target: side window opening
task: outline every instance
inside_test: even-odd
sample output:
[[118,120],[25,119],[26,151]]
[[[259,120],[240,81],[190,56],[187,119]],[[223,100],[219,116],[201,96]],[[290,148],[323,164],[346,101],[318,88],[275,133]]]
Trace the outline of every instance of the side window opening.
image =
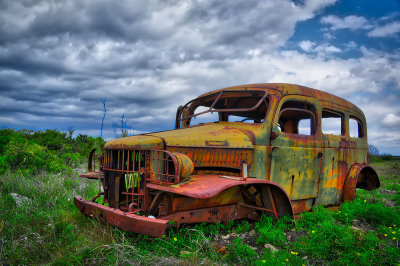
[[337,112],[329,110],[322,110],[321,128],[323,134],[341,135],[345,135],[345,132],[343,124],[343,115]]
[[349,131],[350,137],[357,138],[362,138],[364,137],[364,133],[363,126],[359,119],[355,117],[351,116],[349,118]]
[[307,136],[314,135],[316,131],[315,124],[315,112],[314,108],[311,104],[303,102],[295,101],[289,101],[284,103],[281,109],[278,123],[278,127],[281,132],[292,134],[309,135]]

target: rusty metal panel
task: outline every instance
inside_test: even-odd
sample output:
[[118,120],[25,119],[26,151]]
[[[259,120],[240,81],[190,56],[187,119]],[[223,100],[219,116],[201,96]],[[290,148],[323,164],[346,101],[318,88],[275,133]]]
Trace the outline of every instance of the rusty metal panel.
[[[282,99],[277,107],[274,119],[272,130],[275,134],[274,139],[271,140],[270,171],[270,180],[281,185],[289,195],[292,200],[296,200],[314,198],[318,197],[318,187],[320,174],[321,156],[322,149],[317,116],[320,106],[318,100],[313,98],[296,95],[291,95]],[[294,125],[288,130],[279,127],[282,113],[287,112],[291,116],[284,121],[288,121],[295,118],[300,109],[307,115],[312,112],[310,119],[310,131],[308,135],[297,133],[299,125]],[[288,103],[293,105],[288,108],[283,107]],[[301,109],[295,105],[306,106]]]
[[115,139],[110,141],[105,144],[104,148],[107,149],[138,149],[136,150],[145,149],[153,149],[160,150],[165,148],[164,143],[162,139],[156,136],[146,135],[139,135],[135,136],[132,136],[120,139]]
[[[167,146],[211,147],[218,148],[253,148],[252,136],[242,130],[232,126],[230,122],[223,122],[221,123],[215,123],[200,125],[198,125],[191,127],[155,133],[151,133],[151,136],[156,136],[162,138],[165,142]],[[225,138],[226,135],[229,135],[229,138]]]
[[244,219],[248,218],[253,214],[254,210],[235,204],[229,204],[231,205],[226,205],[214,207],[197,209],[177,212],[170,215],[165,216],[161,217],[162,219],[171,220],[175,221],[178,225],[183,224],[202,223],[200,222],[214,223],[218,221],[225,222],[229,220],[233,220]]
[[277,187],[284,192],[283,188],[279,184],[266,180],[250,178],[244,181],[236,177],[229,177],[217,175],[200,175],[198,176],[192,176],[188,181],[181,183],[173,185],[164,185],[160,184],[148,183],[147,186],[149,188],[187,196],[194,198],[210,198],[227,189],[235,186],[255,184],[264,184]]
[[248,148],[238,148],[196,147],[190,147],[168,146],[168,150],[172,152],[177,152],[182,153],[186,155],[192,160],[195,167],[225,167],[241,169],[243,161],[246,161],[250,167],[252,162],[253,149]]

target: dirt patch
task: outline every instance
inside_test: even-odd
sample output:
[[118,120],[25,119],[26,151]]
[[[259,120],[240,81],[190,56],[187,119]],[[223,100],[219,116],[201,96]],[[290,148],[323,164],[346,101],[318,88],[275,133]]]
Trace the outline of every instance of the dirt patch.
[[288,242],[293,242],[297,241],[298,238],[303,236],[307,234],[307,232],[305,231],[297,231],[291,230],[287,232],[285,232],[286,237]]
[[372,231],[376,228],[374,227],[365,221],[356,219],[352,221],[352,228],[356,230],[365,231]]
[[396,194],[396,191],[394,190],[382,189],[384,190],[379,190],[378,193],[388,195],[392,195]]
[[243,239],[243,243],[248,245],[254,250],[257,252],[261,252],[263,247],[258,246],[256,242],[257,238],[257,234],[255,230],[251,228],[251,230],[245,233],[240,234],[236,233],[232,233],[227,235],[216,235],[213,240],[216,246],[216,249],[219,250],[231,244],[235,239],[241,237],[239,238]]

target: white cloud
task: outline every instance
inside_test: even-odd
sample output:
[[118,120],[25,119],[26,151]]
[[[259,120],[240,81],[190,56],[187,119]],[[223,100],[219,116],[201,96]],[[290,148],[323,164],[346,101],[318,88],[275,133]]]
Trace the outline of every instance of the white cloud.
[[392,22],[385,25],[376,27],[368,33],[368,36],[371,37],[385,37],[392,36],[400,32],[400,22]]
[[315,42],[310,42],[312,41],[304,40],[306,41],[301,41],[299,44],[300,48],[305,51],[308,52],[310,52],[313,47],[315,46]]
[[338,17],[333,15],[329,15],[322,18],[321,19],[321,23],[325,24],[329,24],[331,29],[333,30],[344,29],[356,30],[357,29],[368,29],[372,26],[368,24],[368,20],[365,18],[361,16],[356,16],[352,15],[341,18]]
[[337,47],[332,45],[326,44],[316,45],[316,43],[308,40],[303,41],[299,42],[299,47],[303,50],[307,52],[313,52],[317,53],[321,56],[326,56],[327,54],[340,53],[341,51],[342,50]]
[[390,113],[386,115],[383,120],[383,125],[390,127],[396,127],[400,128],[400,116],[396,115],[392,113]]
[[353,41],[348,42],[346,45],[346,47],[349,51],[351,49],[355,49],[359,46]]
[[321,45],[323,46],[318,46],[316,50],[319,51],[326,53],[338,53],[342,51],[338,48],[334,46],[330,45]]

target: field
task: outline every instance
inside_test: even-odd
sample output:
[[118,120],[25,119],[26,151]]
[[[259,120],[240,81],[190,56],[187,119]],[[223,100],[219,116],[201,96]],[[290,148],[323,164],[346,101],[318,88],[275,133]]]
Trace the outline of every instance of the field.
[[[377,264],[399,265],[400,261],[399,239],[400,235],[400,160],[373,162],[381,181],[381,188],[372,192],[357,190],[356,200],[342,205],[340,209],[317,208],[300,216],[294,224],[289,218],[274,223],[270,218],[264,217],[257,223],[250,223],[246,221],[224,224],[201,224],[172,231],[160,238],[156,239],[123,231],[84,217],[74,206],[73,195],[79,195],[89,198],[97,194],[98,181],[79,178],[79,170],[65,171],[61,173],[53,173],[46,171],[27,173],[16,171],[7,171],[0,176],[0,264],[182,264],[235,264],[312,265],[329,264],[364,265]],[[26,197],[16,201],[11,192]]]

